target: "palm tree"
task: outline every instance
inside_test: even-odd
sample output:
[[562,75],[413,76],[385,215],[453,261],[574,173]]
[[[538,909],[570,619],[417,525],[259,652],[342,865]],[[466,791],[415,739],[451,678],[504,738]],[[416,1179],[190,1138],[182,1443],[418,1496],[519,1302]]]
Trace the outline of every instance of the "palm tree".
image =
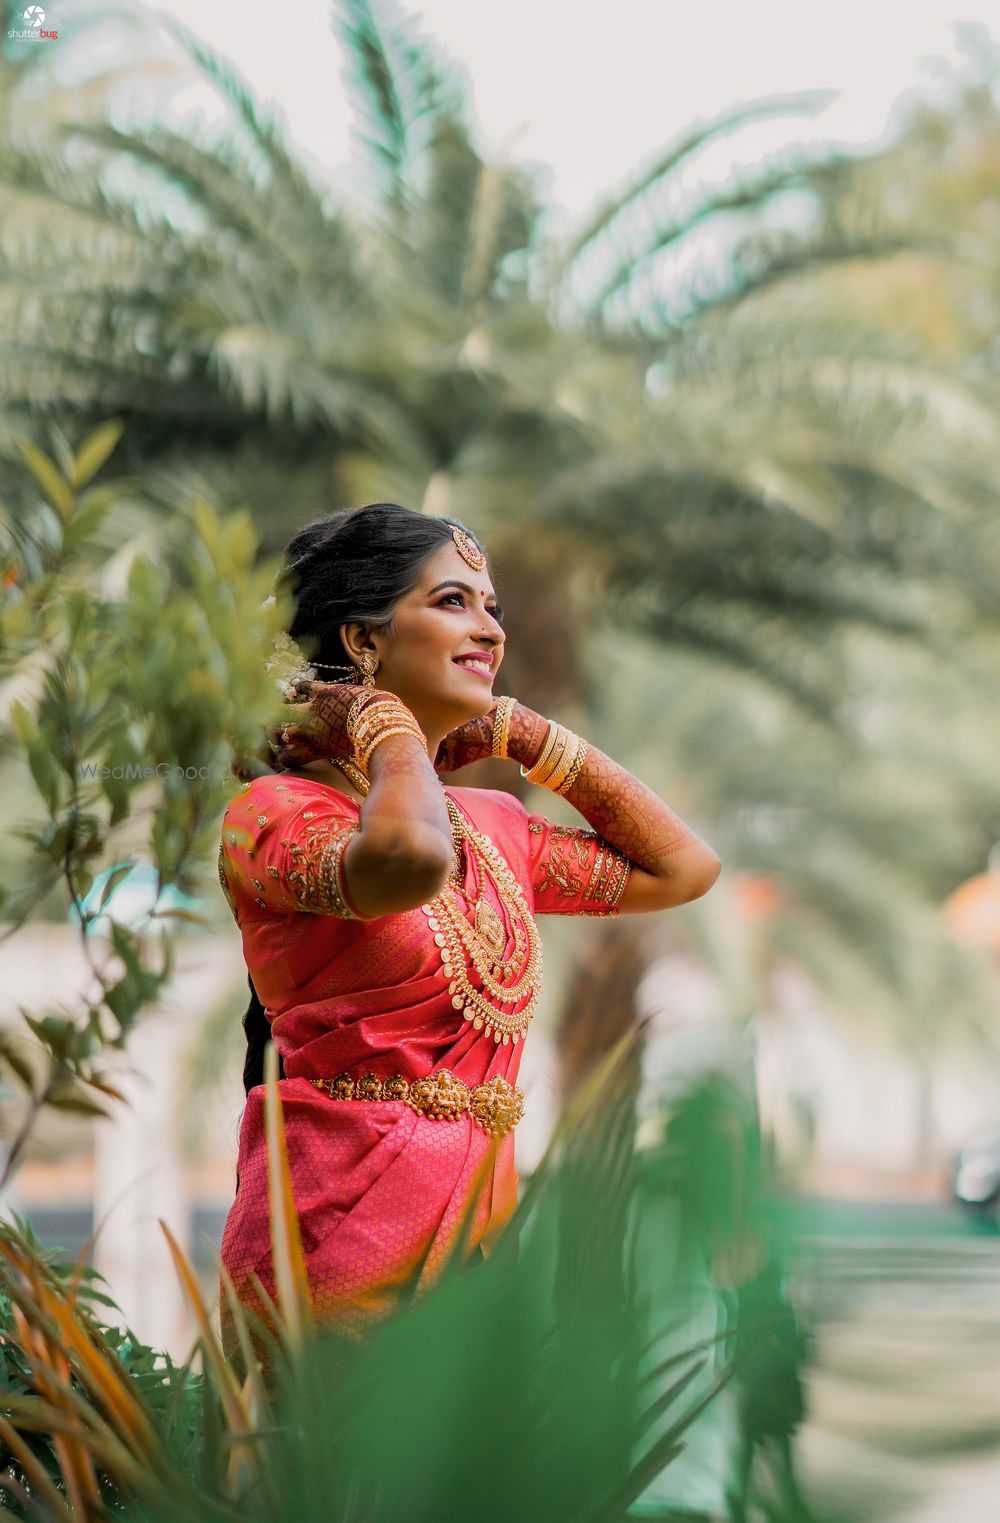
[[[918,264],[935,293],[954,281],[964,250],[927,232],[927,215],[889,215],[875,188],[888,163],[794,153],[717,187],[679,195],[706,148],[765,113],[811,108],[814,99],[758,104],[695,127],[638,173],[565,247],[552,242],[532,178],[515,164],[487,162],[470,135],[461,95],[430,48],[365,0],[341,0],[338,17],[359,100],[371,194],[366,204],[338,201],[297,163],[239,78],[192,38],[189,51],[230,102],[234,130],[212,143],[165,128],[68,127],[66,148],[8,154],[0,178],[27,213],[2,247],[8,341],[0,383],[0,463],[23,433],[56,418],[78,430],[113,411],[124,419],[126,456],[154,508],[176,508],[195,491],[252,508],[270,550],[305,516],[340,502],[390,496],[463,515],[492,539],[524,656],[507,667],[514,690],[538,708],[578,714],[621,755],[643,755],[648,779],[666,792],[683,759],[690,764],[672,799],[741,865],[778,873],[816,936],[812,966],[843,995],[861,943],[867,968],[898,993],[906,917],[976,861],[988,836],[981,800],[995,813],[983,747],[947,762],[937,801],[951,829],[927,837],[919,786],[872,807],[869,769],[891,749],[866,727],[881,700],[870,680],[876,662],[891,681],[916,673],[912,715],[933,683],[966,713],[997,598],[989,496],[1000,449],[989,373],[896,327],[887,301],[901,268]],[[668,659],[689,684],[716,694],[717,712],[674,698],[661,748],[641,749]],[[671,277],[694,240],[722,227],[724,256],[702,290]],[[625,696],[607,676],[619,666],[644,684],[624,729],[614,713]],[[902,874],[887,866],[902,837],[925,844]],[[835,868],[812,850],[818,827],[841,849]],[[860,907],[859,886],[890,879],[893,890]],[[776,808],[787,810],[779,830],[753,837]],[[870,294],[860,322],[852,309],[859,286]],[[700,910],[675,920],[693,938]],[[850,956],[820,958],[825,940]]]

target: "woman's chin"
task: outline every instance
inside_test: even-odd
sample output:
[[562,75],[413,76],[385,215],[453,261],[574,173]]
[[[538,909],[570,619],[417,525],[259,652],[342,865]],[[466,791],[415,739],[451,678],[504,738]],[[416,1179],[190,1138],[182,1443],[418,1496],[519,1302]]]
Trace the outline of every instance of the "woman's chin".
[[465,721],[482,717],[490,712],[494,701],[493,684],[474,674],[469,674],[461,681],[460,688],[455,684],[449,697],[453,696],[456,709],[460,708],[464,713]]

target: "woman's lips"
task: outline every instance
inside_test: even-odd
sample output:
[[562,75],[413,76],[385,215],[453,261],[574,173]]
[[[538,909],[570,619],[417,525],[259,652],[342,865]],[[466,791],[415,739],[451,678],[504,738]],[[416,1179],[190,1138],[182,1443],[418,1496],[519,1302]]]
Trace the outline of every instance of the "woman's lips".
[[465,661],[456,659],[454,663],[462,669],[487,682],[492,684],[494,674],[491,666],[488,670],[481,670]]

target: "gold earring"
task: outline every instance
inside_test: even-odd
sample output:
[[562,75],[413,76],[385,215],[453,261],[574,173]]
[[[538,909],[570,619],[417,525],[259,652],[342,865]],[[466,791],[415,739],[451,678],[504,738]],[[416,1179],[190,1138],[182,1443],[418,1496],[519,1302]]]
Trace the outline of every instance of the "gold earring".
[[358,658],[357,667],[361,674],[361,685],[368,687],[375,687],[375,674],[379,664],[377,658],[368,652],[363,651]]

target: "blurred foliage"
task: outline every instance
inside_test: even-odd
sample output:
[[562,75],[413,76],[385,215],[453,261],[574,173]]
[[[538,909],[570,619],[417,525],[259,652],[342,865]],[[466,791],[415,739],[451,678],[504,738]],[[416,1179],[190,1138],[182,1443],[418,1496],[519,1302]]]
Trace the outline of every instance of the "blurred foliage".
[[[734,1154],[733,1099],[715,1085],[679,1109],[663,1150],[638,1177],[624,1162],[632,1151],[607,1147],[609,1131],[629,1130],[629,1105],[614,1101],[616,1071],[631,1062],[636,1032],[620,1041],[564,1112],[552,1144],[489,1259],[474,1267],[457,1249],[437,1285],[357,1345],[318,1323],[311,1308],[291,1192],[273,1050],[269,1048],[267,1116],[272,1239],[279,1294],[269,1328],[245,1313],[225,1280],[247,1358],[240,1378],[224,1360],[190,1266],[168,1234],[171,1252],[200,1324],[200,1370],[171,1364],[104,1322],[93,1272],[54,1261],[18,1222],[0,1230],[0,1305],[18,1346],[7,1351],[0,1435],[7,1449],[1,1480],[13,1515],[52,1518],[333,1518],[347,1520],[481,1518],[570,1519],[615,1523],[682,1450],[691,1426],[737,1371],[745,1382],[769,1337],[768,1318],[746,1331],[737,1366],[726,1353],[727,1309],[705,1273],[724,1245],[752,1232],[761,1205],[747,1196],[734,1216],[727,1205],[711,1226],[688,1206],[707,1192],[726,1199]],[[679,1208],[670,1233],[686,1242],[686,1275],[664,1328],[660,1251],[637,1257],[631,1240],[653,1197]],[[699,1275],[713,1316],[707,1336],[692,1333],[692,1274]],[[496,1467],[498,1450],[517,1461]]]
[[[118,444],[122,426],[115,421],[94,432],[74,453],[63,438],[55,459],[28,442],[23,456],[38,489],[31,517],[3,524],[4,595],[0,609],[0,673],[3,679],[2,747],[6,758],[27,767],[34,787],[32,814],[7,823],[8,834],[23,844],[24,864],[2,896],[7,940],[57,891],[79,923],[87,974],[73,1008],[21,1013],[34,1041],[8,1031],[0,1033],[0,1063],[25,1100],[1,1177],[8,1179],[40,1110],[50,1108],[103,1115],[102,1097],[120,1098],[103,1071],[107,1049],[124,1047],[134,1023],[172,972],[170,923],[198,916],[163,901],[167,888],[191,891],[216,840],[219,814],[235,786],[229,758],[249,754],[279,698],[263,671],[263,661],[284,610],[268,596],[274,569],[258,560],[257,536],[245,515],[222,519],[202,502],[160,535],[158,561],[127,541],[109,558],[99,540],[124,488],[116,481],[92,484]],[[125,923],[101,912],[140,861],[155,869],[155,893],[147,914]],[[90,895],[98,870],[109,867],[96,903]]]

